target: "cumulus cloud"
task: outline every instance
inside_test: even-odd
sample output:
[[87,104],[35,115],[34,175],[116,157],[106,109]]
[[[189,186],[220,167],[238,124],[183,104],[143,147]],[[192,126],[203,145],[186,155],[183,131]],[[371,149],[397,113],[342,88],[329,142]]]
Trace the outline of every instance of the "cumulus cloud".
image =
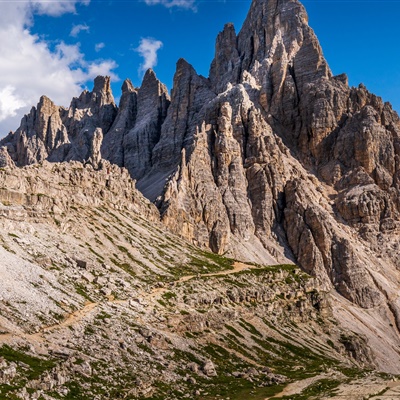
[[81,24],[77,25],[74,25],[71,30],[70,35],[70,36],[75,37],[77,37],[78,36],[80,32],[84,31],[89,32],[90,30],[89,26],[85,24]]
[[[58,16],[66,12],[74,12],[77,3],[88,4],[90,0],[80,1],[63,1],[31,0],[23,2],[17,1],[2,3],[0,18],[0,37],[4,38],[0,42],[0,138],[10,131],[16,129],[22,116],[29,111],[31,107],[37,103],[41,95],[45,94],[57,104],[67,106],[73,96],[77,96],[88,81],[93,80],[98,74],[111,76],[114,81],[119,79],[113,71],[117,66],[113,60],[100,60],[88,61],[78,45],[69,45],[62,41],[51,48],[47,42],[30,32],[29,28],[32,22],[32,17],[35,12],[54,16]],[[11,17],[15,17],[12,23],[9,23]]]
[[196,10],[195,0],[145,0],[146,5],[162,5],[167,8],[172,8],[177,7],[175,8],[190,9],[196,12],[197,8]]
[[[43,15],[47,15],[56,17],[66,13],[74,13],[76,10],[76,4],[80,3],[81,4],[88,5],[90,2],[90,0],[83,0],[79,1],[75,0],[66,1],[50,0],[31,0],[31,2],[34,12]],[[29,0],[27,1],[29,4]]]
[[104,47],[105,49],[105,44],[103,42],[95,44],[95,50],[96,52],[100,52]]
[[152,68],[157,65],[158,58],[157,55],[157,51],[163,46],[162,42],[153,38],[147,37],[149,38],[142,38],[139,45],[135,50],[144,58],[143,62],[139,68],[139,74],[144,73],[147,69]]
[[10,117],[14,117],[17,115],[16,111],[20,108],[24,106],[24,102],[15,94],[16,88],[10,85],[3,88],[0,92],[0,119],[5,119]]

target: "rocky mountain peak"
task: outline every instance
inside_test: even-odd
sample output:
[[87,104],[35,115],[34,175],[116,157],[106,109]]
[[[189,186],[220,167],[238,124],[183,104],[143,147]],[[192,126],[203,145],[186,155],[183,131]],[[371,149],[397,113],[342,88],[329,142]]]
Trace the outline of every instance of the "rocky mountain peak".
[[143,114],[143,118],[147,112],[148,113],[152,106],[154,106],[158,109],[160,105],[159,102],[167,104],[170,100],[168,90],[166,86],[158,80],[155,73],[152,69],[148,69],[145,74],[143,79],[142,84],[138,92],[138,114]]
[[148,69],[145,74],[143,78],[141,87],[140,88],[139,92],[146,93],[152,93],[157,96],[161,96],[164,95],[169,101],[169,96],[167,87],[162,83],[159,81],[155,73],[152,69]]
[[111,81],[109,76],[97,76],[94,81],[94,87],[92,93],[97,95],[100,101],[99,100],[99,105],[111,104],[115,104],[114,99],[111,88]]
[[44,95],[42,95],[39,100],[37,107],[38,111],[39,110],[46,108],[50,109],[54,109],[57,107],[53,101],[46,96]]
[[[189,63],[188,63],[186,59],[182,58],[181,58],[177,61],[176,65],[176,69],[175,76],[179,75],[181,73],[184,71],[190,71],[194,70],[193,66]],[[174,85],[175,87],[175,84]]]
[[132,119],[134,119],[136,114],[136,105],[138,90],[133,85],[130,79],[126,79],[123,83],[121,87],[122,94],[121,96],[118,113],[116,119],[113,124],[113,127],[118,124],[118,120],[120,120],[120,115],[124,113],[125,110],[129,110],[132,114],[128,121],[126,121],[126,127],[133,123]]
[[[300,45],[303,39],[304,31],[308,25],[308,16],[302,4],[296,0],[254,0],[251,5],[250,9],[239,34],[239,46],[242,54],[245,53],[247,61],[245,66],[249,66],[254,60],[262,61],[268,54],[273,44],[274,39],[279,31],[287,49],[294,45],[296,41]],[[252,44],[247,49],[246,44]]]
[[105,76],[97,76],[94,81],[94,86],[92,91],[84,90],[78,98],[73,98],[73,99],[69,108],[69,116],[72,117],[76,112],[76,110],[83,110],[88,109],[99,110],[104,107],[109,109],[114,108],[116,112],[116,107],[110,84],[110,77]]
[[127,92],[133,92],[135,90],[133,85],[130,79],[126,79],[123,83],[123,84],[121,88],[122,94],[125,94]]
[[187,62],[184,58],[180,58],[176,64],[176,71],[174,75],[172,93],[172,98],[176,98],[178,94],[189,82],[192,78],[198,76],[195,70],[191,64]]
[[240,62],[239,53],[237,47],[237,39],[235,29],[233,23],[229,23],[224,26],[223,31],[218,34],[215,47],[215,57],[211,65],[209,76],[211,81],[217,92],[225,90],[224,85],[230,81],[236,82],[239,80],[240,68]]

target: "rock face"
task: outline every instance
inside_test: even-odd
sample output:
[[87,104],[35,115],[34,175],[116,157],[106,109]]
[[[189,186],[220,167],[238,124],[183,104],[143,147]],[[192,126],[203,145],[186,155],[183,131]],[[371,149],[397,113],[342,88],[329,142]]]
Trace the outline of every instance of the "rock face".
[[156,207],[143,197],[135,187],[135,183],[130,177],[128,171],[102,159],[96,172],[90,164],[83,165],[79,162],[61,163],[50,163],[45,161],[40,165],[9,169],[0,172],[0,202],[21,205],[29,209],[32,215],[41,215],[44,211],[49,211],[55,214],[61,214],[79,206],[98,206],[103,202],[112,203],[117,209],[122,207],[134,211],[150,221],[159,221],[159,216]]
[[16,166],[15,165],[8,152],[6,147],[1,147],[0,150],[0,168],[4,168],[8,167],[12,168]]
[[10,158],[2,152],[2,164],[19,166],[40,161],[90,160],[96,168],[103,157],[128,170],[143,194],[158,206],[162,220],[171,231],[219,254],[227,253],[237,258],[266,263],[294,261],[317,278],[326,290],[335,289],[348,300],[364,308],[385,309],[400,330],[400,304],[397,299],[400,262],[397,255],[400,245],[400,120],[389,104],[372,94],[363,86],[349,87],[346,75],[332,76],[314,32],[309,26],[305,8],[296,0],[253,0],[249,13],[238,36],[232,24],[227,24],[217,38],[215,55],[208,79],[198,75],[185,60],[178,60],[171,98],[152,70],[146,73],[141,87],[135,90],[129,80],[124,83],[119,109],[114,105],[108,78],[97,77],[92,93],[84,91],[67,109],[57,107],[45,96],[22,121],[20,128],[0,143],[7,148]]
[[148,70],[144,77],[142,85],[138,90],[134,89],[129,81],[125,81],[122,88],[122,95],[119,111],[113,125],[107,134],[102,146],[103,156],[112,162],[127,168],[135,179],[141,179],[152,166],[152,156],[153,150],[160,137],[161,127],[166,117],[168,107],[170,102],[167,88],[156,77],[152,70]]

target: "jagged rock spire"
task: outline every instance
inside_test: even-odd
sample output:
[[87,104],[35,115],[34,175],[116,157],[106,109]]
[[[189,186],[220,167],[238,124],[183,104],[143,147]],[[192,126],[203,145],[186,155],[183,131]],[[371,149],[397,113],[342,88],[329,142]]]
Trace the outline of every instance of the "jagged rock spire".
[[241,69],[241,64],[237,44],[237,39],[235,29],[232,23],[228,23],[224,27],[223,31],[218,34],[215,47],[215,57],[211,65],[209,77],[217,92],[224,91],[228,82],[235,83],[239,81]]
[[123,148],[124,137],[134,126],[136,121],[137,113],[138,90],[134,88],[131,81],[128,79],[123,82],[122,88],[121,86],[122,93],[119,106],[118,113],[112,126],[109,131],[105,136],[102,144],[101,151],[104,158],[120,166],[124,166],[124,158],[125,152]]
[[153,70],[149,69],[145,74],[137,95],[137,111],[135,125],[126,134],[123,139],[124,165],[137,180],[147,173],[151,167],[151,163],[153,148],[158,142],[160,137],[161,127],[166,117],[170,101],[168,91],[165,85],[158,80]]
[[[69,109],[56,106],[48,97],[42,96],[36,108],[34,106],[30,113],[22,118],[20,127],[14,132],[0,142],[7,147],[11,157],[19,166],[47,160],[54,161],[98,159],[100,155],[99,150],[99,141],[110,128],[115,118],[117,110],[111,90],[109,77],[98,76],[94,82],[94,87],[92,92],[85,90],[79,97],[72,100]],[[93,149],[96,149],[96,155],[93,154]]]

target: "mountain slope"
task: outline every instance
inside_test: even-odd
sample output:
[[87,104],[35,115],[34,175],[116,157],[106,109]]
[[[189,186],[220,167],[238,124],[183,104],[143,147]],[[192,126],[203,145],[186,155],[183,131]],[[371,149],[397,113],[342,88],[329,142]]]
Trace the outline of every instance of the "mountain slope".
[[[236,398],[265,398],[281,391],[287,383],[312,377],[311,384],[330,376],[334,382],[333,388],[362,376],[364,368],[373,369],[375,363],[364,337],[342,328],[332,314],[330,295],[322,290],[317,281],[293,265],[260,266],[240,263],[199,249],[170,233],[157,220],[157,209],[141,196],[127,176],[127,172],[104,161],[100,172],[76,162],[44,164],[1,171],[0,268],[2,283],[0,290],[0,397],[5,398],[90,399],[129,398],[176,399],[194,395],[213,400],[221,395]],[[386,387],[385,379],[380,378],[380,385]]]

